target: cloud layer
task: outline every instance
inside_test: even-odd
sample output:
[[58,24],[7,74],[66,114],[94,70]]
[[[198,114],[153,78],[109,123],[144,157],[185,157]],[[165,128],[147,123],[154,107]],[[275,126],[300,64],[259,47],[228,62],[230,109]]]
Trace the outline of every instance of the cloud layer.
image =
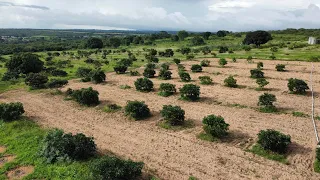
[[261,29],[310,28],[320,28],[320,0],[246,0],[164,0],[160,1],[154,0],[119,0],[115,1],[95,0],[54,0],[13,0],[9,2],[0,1],[0,28],[61,28],[118,29],[138,29],[161,30],[179,30],[184,29],[194,31],[216,31],[222,29],[234,31],[243,31]]

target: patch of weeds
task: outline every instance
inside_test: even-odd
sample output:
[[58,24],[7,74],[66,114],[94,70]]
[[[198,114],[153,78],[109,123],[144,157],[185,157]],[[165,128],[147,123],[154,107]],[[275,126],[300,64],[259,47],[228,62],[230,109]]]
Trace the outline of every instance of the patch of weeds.
[[314,163],[314,171],[318,173],[320,173],[320,161],[316,159]]
[[294,111],[293,113],[292,111],[292,115],[296,117],[305,117],[305,118],[309,117],[309,115],[302,112],[298,112]]
[[193,176],[190,176],[188,180],[197,180],[199,179]]
[[217,140],[216,138],[211,135],[204,132],[203,132],[199,134],[198,133],[197,138],[198,138],[205,141],[213,142]]
[[112,104],[105,106],[103,109],[104,112],[109,113],[113,113],[121,110],[122,108],[122,107],[116,104]]
[[166,129],[176,131],[178,131],[186,129],[195,127],[195,125],[193,121],[191,120],[186,120],[183,125],[175,126],[171,125],[170,123],[166,121],[162,121],[158,123],[158,126],[163,128]]
[[63,92],[61,90],[57,89],[50,91],[49,94],[54,96],[57,95],[63,95]]
[[63,99],[66,101],[70,101],[74,99],[71,97],[67,97]]
[[316,116],[315,119],[320,121],[320,116]]
[[216,75],[221,75],[223,73],[217,72],[213,72],[212,74],[218,76]]
[[120,89],[125,89],[123,90],[127,89],[131,89],[132,87],[128,85],[122,85],[121,84]]
[[272,106],[267,106],[265,107],[260,107],[259,110],[260,112],[265,113],[278,113],[279,112],[276,107]]
[[280,162],[284,164],[289,164],[288,160],[287,160],[285,155],[280,155],[282,154],[275,153],[271,151],[264,150],[259,144],[255,144],[251,149],[247,150],[247,151],[255,154],[266,158],[272,160]]

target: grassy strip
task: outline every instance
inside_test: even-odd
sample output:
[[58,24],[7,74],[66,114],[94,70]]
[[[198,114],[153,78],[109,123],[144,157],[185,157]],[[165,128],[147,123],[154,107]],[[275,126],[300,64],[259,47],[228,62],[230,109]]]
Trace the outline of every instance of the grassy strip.
[[47,132],[47,130],[41,128],[33,122],[26,119],[7,123],[0,122],[0,145],[4,145],[7,149],[5,154],[9,154],[16,155],[16,159],[14,161],[6,163],[0,170],[0,179],[6,179],[5,173],[10,170],[16,167],[26,165],[33,165],[35,168],[35,172],[29,175],[24,179],[74,179],[87,180],[94,179],[92,174],[89,169],[90,161],[83,162],[61,163],[50,164],[46,164],[44,159],[38,155],[39,149],[43,139]]
[[314,163],[314,170],[315,172],[320,173],[320,162],[316,159]]
[[259,144],[255,144],[251,149],[247,150],[247,151],[255,154],[266,158],[272,160],[280,162],[284,164],[289,164],[288,160],[286,159],[285,155],[283,155],[269,151],[263,149]]
[[162,121],[158,123],[158,126],[163,128],[165,129],[177,131],[186,129],[191,128],[193,128],[195,125],[193,121],[191,120],[186,120],[183,125],[175,126],[172,125],[166,121]]

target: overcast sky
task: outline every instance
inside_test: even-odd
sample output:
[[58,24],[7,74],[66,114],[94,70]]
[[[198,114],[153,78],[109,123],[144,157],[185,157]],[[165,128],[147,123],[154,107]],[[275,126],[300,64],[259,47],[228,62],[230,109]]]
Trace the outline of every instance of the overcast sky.
[[216,31],[221,29],[233,31],[244,31],[262,29],[266,30],[292,28],[320,28],[320,0],[12,0],[0,1],[0,28],[31,28],[68,29],[72,28],[79,29],[127,29],[160,30],[181,30],[183,29],[191,31]]

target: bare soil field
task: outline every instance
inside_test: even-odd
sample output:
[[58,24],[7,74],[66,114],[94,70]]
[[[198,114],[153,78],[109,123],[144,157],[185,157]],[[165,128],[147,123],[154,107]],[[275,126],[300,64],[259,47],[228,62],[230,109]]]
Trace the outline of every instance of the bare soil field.
[[[277,114],[271,114],[261,113],[256,110],[258,98],[265,91],[255,91],[257,86],[254,79],[249,78],[251,69],[256,68],[256,64],[249,64],[244,60],[240,60],[236,63],[230,63],[224,68],[218,67],[218,59],[208,59],[212,62],[210,67],[206,67],[202,73],[190,73],[193,80],[191,83],[200,84],[198,76],[210,75],[214,82],[214,85],[201,85],[201,98],[199,102],[188,102],[179,100],[179,94],[167,98],[156,95],[160,83],[165,82],[176,84],[178,89],[186,83],[181,82],[175,65],[171,65],[170,69],[173,73],[173,79],[166,81],[154,78],[155,91],[150,93],[137,92],[134,87],[134,81],[138,78],[125,75],[117,75],[113,73],[107,73],[107,80],[105,84],[96,85],[91,83],[83,83],[76,80],[70,81],[68,86],[62,89],[64,91],[68,88],[77,89],[91,87],[100,92],[101,105],[95,108],[82,107],[71,101],[65,101],[62,96],[55,96],[44,93],[36,93],[20,91],[12,91],[0,95],[0,101],[19,101],[23,103],[26,111],[26,115],[43,126],[61,128],[68,132],[81,132],[94,137],[99,148],[103,151],[110,151],[122,157],[145,162],[146,169],[163,179],[187,179],[192,175],[202,180],[219,179],[320,179],[320,174],[313,172],[314,149],[316,144],[311,118],[295,117],[291,114],[294,110],[310,114],[311,100],[310,95],[301,96],[288,93],[287,78],[298,78],[309,82],[311,67],[311,63],[303,62],[263,61],[265,75],[270,83],[267,87],[269,93],[275,94],[278,100],[276,106],[284,112]],[[255,143],[258,131],[265,129],[275,129],[290,135],[293,142],[290,146],[288,156],[289,166],[244,151]],[[197,135],[202,132],[201,122],[203,117],[211,114],[220,115],[230,124],[230,137],[220,142],[209,142],[197,139]],[[196,127],[179,131],[166,130],[157,126],[157,123],[161,118],[159,113],[163,105],[171,105],[180,105],[186,111],[186,119],[194,121]],[[115,103],[124,107],[128,100],[137,100],[144,101],[152,111],[153,116],[145,121],[131,121],[122,112],[112,113],[106,113],[100,110],[103,105]],[[223,86],[223,80],[230,75],[234,75],[238,82],[243,88],[229,88]],[[320,63],[315,63],[314,88],[316,92],[320,92]],[[286,64],[287,72],[275,72],[275,64]],[[200,63],[200,61],[183,62],[189,72],[192,64]],[[120,85],[130,85],[131,89],[120,89]],[[242,108],[234,107],[236,103],[247,107]],[[316,103],[316,111],[320,106]],[[318,95],[315,102],[319,102]],[[143,67],[138,71],[143,72]]]

